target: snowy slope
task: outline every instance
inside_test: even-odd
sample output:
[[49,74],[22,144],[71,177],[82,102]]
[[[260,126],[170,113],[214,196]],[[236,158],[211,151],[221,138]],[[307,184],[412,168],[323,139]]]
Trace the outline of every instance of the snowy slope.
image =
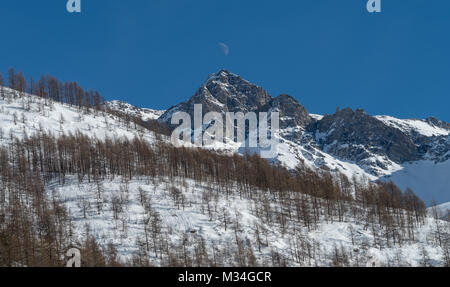
[[377,116],[375,117],[388,125],[396,128],[407,134],[414,136],[412,137],[422,136],[428,138],[435,147],[426,155],[424,160],[402,164],[400,169],[383,177],[382,180],[392,180],[402,189],[409,187],[424,200],[429,204],[432,200],[441,203],[450,201],[450,167],[449,152],[445,153],[445,147],[448,143],[450,139],[450,130],[443,125],[441,126],[434,124],[431,120],[408,119],[399,119],[389,116]]
[[[433,200],[439,203],[450,202],[450,160],[447,159],[450,153],[445,154],[450,138],[450,130],[435,125],[425,120],[403,120],[388,116],[377,116],[376,118],[408,134],[412,133],[421,135],[430,140],[435,147],[432,151],[437,150],[436,155],[428,153],[423,160],[399,164],[386,157],[371,153],[363,146],[367,153],[373,155],[357,164],[328,153],[329,148],[337,147],[345,149],[345,145],[337,142],[323,148],[319,148],[316,143],[321,141],[321,137],[327,136],[319,133],[313,134],[304,132],[300,141],[290,141],[284,138],[280,138],[277,161],[289,168],[293,169],[300,161],[311,167],[321,168],[325,167],[344,174],[350,179],[354,176],[359,179],[363,178],[374,180],[393,181],[403,190],[410,188],[429,204]],[[317,115],[311,115],[314,119],[321,120],[323,116]],[[378,166],[375,162],[382,163],[383,169]]]
[[[281,136],[277,136],[279,142],[275,158],[271,161],[279,163],[289,169],[295,169],[301,162],[311,168],[326,168],[344,174],[349,178],[377,180],[392,181],[402,189],[410,188],[428,203],[433,199],[440,203],[450,201],[450,181],[448,175],[450,171],[450,160],[439,163],[432,160],[426,160],[410,163],[398,164],[385,157],[374,154],[358,164],[338,157],[327,152],[332,145],[321,149],[316,144],[324,136],[319,133],[313,134],[304,131],[303,127],[291,127],[280,131]],[[414,132],[427,137],[435,136],[440,137],[449,135],[450,131],[433,125],[424,120],[407,119],[403,120],[388,116],[377,116],[376,118],[406,133]],[[226,143],[217,143],[203,148],[230,153],[248,151],[241,148],[242,144]],[[288,135],[299,131],[303,133],[301,140],[289,139]],[[323,116],[315,114],[310,114],[314,119],[321,120]],[[380,168],[376,163],[383,163],[384,168]]]
[[450,220],[450,202],[446,202],[448,203],[441,204],[433,207],[428,208],[428,212],[429,216],[434,216],[434,209],[436,208],[438,217],[444,219],[448,221]]
[[[205,110],[223,113],[236,110],[245,112],[258,110],[279,111],[282,129],[277,137],[280,143],[271,161],[282,165],[289,169],[294,169],[301,163],[313,168],[323,168],[344,174],[349,178],[378,180],[376,179],[392,180],[403,188],[409,187],[429,202],[429,198],[434,198],[440,202],[450,201],[450,185],[445,176],[450,158],[450,125],[434,118],[423,119],[399,119],[389,116],[379,116],[371,117],[364,112],[345,109],[338,114],[325,116],[318,114],[309,114],[305,108],[293,98],[285,95],[273,98],[260,87],[228,71],[223,70],[210,76],[194,96],[187,101],[174,106],[157,119],[162,122],[170,123],[170,119],[175,112],[180,111],[191,113],[193,104],[202,104]],[[149,113],[156,116],[155,112],[137,108],[114,100],[110,105],[114,109],[123,111],[146,120]],[[243,153],[248,151],[242,143],[235,144],[229,143],[216,143],[203,148],[230,153]],[[426,159],[427,171],[421,172]],[[323,130],[318,127],[324,122]]]
[[448,202],[450,199],[450,161],[439,163],[425,160],[416,162],[403,164],[400,170],[382,178],[384,180],[391,180],[402,189],[410,188],[429,205],[433,199],[438,203]]
[[[332,260],[330,256],[336,246],[352,254],[353,258],[359,258],[363,252],[365,260],[358,265],[380,266],[391,264],[400,258],[396,265],[415,266],[419,265],[422,258],[421,247],[425,249],[433,265],[442,265],[441,249],[427,242],[431,235],[435,222],[430,219],[417,231],[417,240],[400,246],[385,247],[381,249],[371,244],[374,235],[357,219],[347,215],[343,223],[320,222],[315,230],[308,232],[302,224],[292,221],[286,230],[282,232],[280,226],[276,224],[270,226],[263,223],[256,213],[258,208],[252,200],[240,197],[237,189],[227,196],[222,193],[213,192],[215,187],[205,183],[167,179],[155,181],[149,178],[127,182],[119,178],[101,182],[103,192],[99,201],[96,184],[81,183],[75,178],[69,178],[64,186],[53,182],[46,187],[49,195],[56,194],[67,207],[72,217],[76,236],[82,239],[87,223],[100,243],[105,244],[112,242],[116,244],[123,259],[129,259],[136,250],[136,240],[144,237],[143,221],[144,217],[144,209],[139,201],[140,190],[149,196],[153,208],[161,217],[163,229],[169,234],[170,245],[179,246],[187,236],[193,250],[196,241],[204,239],[209,252],[225,250],[236,240],[236,233],[231,226],[224,227],[220,212],[226,210],[230,219],[239,222],[238,235],[244,242],[251,242],[259,265],[271,265],[271,252],[276,252],[286,259],[289,266],[330,266]],[[154,139],[153,134],[147,130],[127,125],[123,120],[107,113],[86,113],[68,105],[56,103],[46,106],[43,100],[34,96],[0,99],[0,141],[2,145],[9,145],[11,136],[20,138],[41,131],[58,135],[78,132],[100,139],[119,137],[133,138],[138,135],[151,143]],[[376,178],[358,165],[332,156],[321,150],[311,141],[312,135],[305,132],[300,141],[281,138],[277,151],[277,156],[274,160],[292,169],[302,162],[312,167],[321,168],[325,167],[346,174],[349,178],[353,176],[375,180]],[[292,249],[291,244],[299,238],[317,249],[320,259],[298,262],[289,259]],[[111,203],[113,195],[123,197],[127,203],[125,208],[118,219],[114,219]],[[255,225],[267,231],[267,245],[263,246],[259,252],[255,246]],[[157,116],[157,112],[148,109],[146,113],[125,104],[123,111],[149,119]],[[179,188],[186,200],[186,206],[182,209],[174,203],[171,191],[173,187]],[[237,144],[216,144],[206,148],[232,153],[240,150]],[[209,214],[203,202],[205,194],[210,194],[218,207]],[[355,250],[349,230],[354,230],[356,241],[368,247],[363,251]],[[156,265],[165,264],[154,256],[151,261]],[[223,265],[232,266],[234,262],[223,262]],[[121,108],[117,102],[112,107]],[[393,178],[400,172],[393,171]],[[408,177],[403,180],[413,183]],[[422,169],[428,169],[425,162]],[[405,167],[395,167],[399,169],[408,169]],[[358,264],[352,260],[352,265]],[[426,176],[433,176],[432,172]]]
[[[380,179],[386,181],[392,180],[395,183],[404,191],[408,186],[417,194],[429,204],[433,199],[440,203],[446,202],[450,201],[450,161],[438,162],[431,160],[424,160],[415,162],[399,164],[394,162],[388,158],[375,154],[368,158],[358,164],[338,157],[327,152],[327,147],[323,150],[316,145],[314,140],[310,140],[314,135],[304,132],[300,141],[289,140],[284,137],[278,137],[279,143],[277,147],[276,156],[273,161],[281,164],[289,169],[295,169],[301,162],[311,168],[326,168],[332,171],[341,173],[345,175],[350,179],[355,178],[358,180],[369,179],[374,181]],[[372,163],[383,163],[384,168],[380,168]],[[232,151],[232,146],[227,149]]]
[[[125,123],[118,118],[106,113],[86,113],[68,105],[55,102],[48,106],[44,104],[44,100],[35,96],[27,96],[7,99],[0,99],[0,136],[2,133],[1,144],[7,144],[10,140],[11,136],[21,138],[25,135],[31,135],[42,131],[56,135],[66,134],[70,133],[74,134],[79,132],[88,136],[100,139],[111,138],[118,138],[125,137],[132,140],[135,136],[143,137],[149,141],[153,141],[154,137],[152,133],[141,128],[127,127]],[[11,95],[11,90],[5,88],[7,94]]]
[[[286,261],[288,266],[331,266],[335,247],[348,252],[352,257],[349,263],[353,266],[419,266],[423,258],[422,248],[426,250],[431,264],[435,266],[442,266],[442,249],[428,243],[436,223],[431,218],[416,230],[416,240],[400,245],[380,247],[373,246],[374,235],[371,228],[367,229],[359,220],[347,215],[344,222],[320,222],[317,228],[309,232],[305,226],[299,222],[287,220],[288,226],[283,230],[279,224],[274,222],[269,225],[263,222],[257,214],[253,200],[239,196],[239,192],[235,190],[229,195],[215,191],[215,187],[205,183],[177,180],[160,180],[154,183],[148,180],[134,180],[126,182],[118,178],[102,183],[101,211],[98,210],[97,184],[80,183],[74,178],[63,186],[55,184],[47,186],[49,195],[56,189],[58,197],[68,208],[74,218],[76,236],[83,237],[85,232],[85,224],[89,224],[91,231],[103,246],[111,242],[116,245],[123,260],[129,259],[137,251],[136,240],[145,238],[143,223],[145,216],[145,211],[139,200],[141,191],[150,198],[152,210],[156,211],[161,218],[162,232],[168,234],[169,245],[178,246],[185,242],[190,252],[194,253],[195,242],[200,239],[204,239],[204,243],[209,254],[219,254],[233,248],[237,237],[243,242],[247,242],[253,245],[253,250],[258,265],[271,266],[271,253],[276,252]],[[294,241],[300,245],[300,241],[309,246],[317,256],[315,260],[308,258],[300,262],[291,259]],[[127,205],[116,221],[113,216],[111,201],[112,196],[126,197]],[[169,191],[174,187],[180,190],[185,198],[184,208],[175,203]],[[260,251],[257,249],[255,227],[267,234]],[[205,194],[213,196],[211,214],[204,203]],[[157,266],[165,264],[160,259],[151,254],[151,263]],[[236,262],[222,262],[218,265],[235,266]],[[223,224],[224,213],[228,220],[228,227]],[[446,222],[440,222],[444,227]]]
[[411,119],[398,119],[391,116],[376,116],[376,118],[382,121],[388,125],[399,129],[404,132],[409,133],[413,131],[418,133],[427,137],[438,136],[446,136],[450,134],[450,130],[427,123],[425,120]]
[[108,107],[113,110],[122,112],[131,115],[131,116],[141,118],[143,121],[154,120],[158,119],[161,115],[165,113],[165,110],[156,110],[145,108],[139,108],[127,103],[116,100],[107,103]]
[[[282,136],[277,136],[279,141],[275,157],[272,161],[277,162],[290,169],[295,169],[301,162],[311,168],[324,168],[344,174],[350,179],[354,177],[359,180],[363,179],[393,181],[403,190],[410,188],[429,204],[433,200],[441,203],[450,201],[450,180],[448,175],[450,171],[450,161],[438,162],[431,160],[424,160],[410,163],[398,164],[384,157],[374,154],[363,162],[358,164],[327,153],[327,148],[322,150],[316,144],[321,135],[313,135],[304,131],[300,140],[290,140],[284,135],[292,133],[294,127],[279,131]],[[407,133],[415,132],[427,137],[433,136],[440,137],[449,135],[450,131],[433,125],[424,120],[403,120],[388,116],[375,117]],[[227,143],[217,143],[203,147],[211,150],[230,153],[247,151],[241,148],[241,144],[231,142]],[[134,115],[146,114],[143,109],[127,109]],[[383,162],[385,167],[381,169],[372,162]],[[311,115],[318,120],[322,119],[321,115]],[[295,130],[303,131],[303,127],[299,127]],[[192,146],[190,143],[185,146]]]
[[[339,159],[322,151],[317,147],[301,141],[299,143],[282,138],[279,138],[279,143],[277,147],[277,157],[273,159],[289,169],[294,169],[301,163],[306,165],[311,168],[323,168],[325,167],[333,171],[341,173],[345,175],[350,179],[354,176],[359,179],[365,178],[375,180],[376,177],[368,173],[361,167],[354,163]],[[309,136],[305,132],[304,137]]]
[[438,208],[444,212],[448,212],[450,209],[450,202],[445,203],[440,205],[438,205]]

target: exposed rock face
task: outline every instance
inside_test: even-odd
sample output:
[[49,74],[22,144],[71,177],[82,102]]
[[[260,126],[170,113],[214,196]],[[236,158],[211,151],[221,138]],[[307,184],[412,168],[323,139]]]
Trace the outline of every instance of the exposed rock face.
[[193,115],[195,104],[202,104],[203,114],[210,112],[218,112],[223,114],[227,112],[243,112],[244,114],[250,112],[267,112],[275,110],[280,111],[280,124],[281,128],[300,125],[304,127],[313,120],[309,115],[305,108],[301,105],[293,98],[286,95],[282,95],[276,98],[272,98],[264,89],[247,81],[236,75],[225,70],[222,70],[212,75],[208,79],[192,97],[187,101],[171,108],[164,114],[159,119],[170,125],[170,119],[173,113],[177,111],[182,111],[187,113]]
[[425,120],[425,121],[431,125],[437,127],[445,129],[449,131],[450,131],[450,123],[447,123],[437,119],[434,117],[430,117]]
[[432,160],[436,162],[442,162],[446,161],[450,159],[450,135],[446,136],[422,137],[417,140],[420,144],[421,151],[425,154],[424,158]]
[[298,126],[305,127],[314,121],[314,120],[309,114],[305,107],[300,104],[297,100],[292,97],[288,95],[283,94],[271,100],[268,105],[264,110],[278,110],[280,114],[280,128],[283,129],[291,127],[296,127]]
[[187,101],[169,109],[166,113],[161,116],[160,120],[169,123],[171,115],[176,111],[183,111],[192,115],[194,111],[194,104],[202,104],[203,113],[212,112],[226,113],[227,112],[255,112],[259,110],[269,102],[271,98],[265,90],[225,70],[222,70],[217,73],[210,76],[208,79],[192,97]]
[[[262,88],[247,81],[236,75],[222,69],[217,73],[211,75],[195,94],[189,100],[171,108],[158,119],[170,125],[171,116],[179,110],[193,115],[194,104],[202,104],[203,114],[210,112],[218,112],[223,114],[227,112],[267,112],[276,111],[280,113],[280,132],[281,140],[289,146],[291,157],[302,157],[307,160],[311,160],[316,166],[322,167],[326,164],[324,159],[326,154],[342,160],[355,163],[367,172],[375,176],[384,175],[391,168],[397,164],[425,159],[431,159],[437,161],[444,161],[450,159],[450,124],[431,117],[425,120],[401,120],[387,116],[370,116],[360,109],[354,111],[348,108],[323,117],[312,117],[305,108],[294,97],[283,95],[273,98]],[[285,160],[289,160],[285,149],[279,153]]]
[[357,161],[365,157],[370,153],[388,157],[395,162],[400,163],[407,161],[412,161],[420,159],[420,153],[418,148],[411,138],[398,129],[388,126],[381,121],[373,117],[366,114],[363,110],[359,109],[355,111],[348,108],[340,111],[333,115],[327,115],[320,121],[314,127],[319,135],[316,139],[323,147],[327,147],[328,151],[343,158]]
[[236,75],[224,70],[223,70],[211,76],[201,89],[200,92],[204,92],[216,99],[219,102],[224,105],[223,108],[230,112],[254,112],[259,110],[268,103],[272,99],[264,89],[249,82]]

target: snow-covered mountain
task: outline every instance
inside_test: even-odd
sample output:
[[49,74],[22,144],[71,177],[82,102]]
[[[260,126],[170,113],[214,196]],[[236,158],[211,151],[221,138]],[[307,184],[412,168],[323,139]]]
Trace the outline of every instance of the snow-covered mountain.
[[[349,109],[339,110],[334,115],[323,115],[311,114],[295,99],[287,95],[283,95],[273,98],[262,88],[226,70],[222,70],[210,76],[192,98],[165,111],[136,107],[127,103],[115,100],[107,103],[109,109],[137,117],[145,121],[158,119],[168,124],[172,114],[176,111],[193,112],[193,105],[198,103],[203,104],[203,113],[214,111],[224,113],[230,111],[266,111],[280,111],[280,130],[277,157],[273,160],[293,170],[300,162],[315,168],[323,168],[342,173],[349,177],[364,177],[374,180],[392,180],[403,189],[410,188],[428,202],[432,200],[442,203],[450,201],[449,161],[450,157],[450,124],[431,117],[425,120],[413,119],[398,119],[391,116],[369,116],[362,110],[353,111]],[[117,128],[122,124],[120,119],[107,113],[94,118],[77,110],[55,102],[51,111],[45,110],[42,100],[36,97],[31,103],[19,99],[13,102],[1,101],[2,134],[7,135],[11,132],[15,135],[30,134],[42,128],[52,133],[66,131],[74,132],[79,131],[101,138],[123,136],[133,137],[135,131],[129,127]],[[207,148],[231,152],[239,152],[239,145],[231,144],[217,144]],[[21,117],[30,117],[31,123]],[[26,108],[24,113],[20,108]]]
[[192,114],[194,104],[203,104],[203,114],[212,111],[220,113],[242,111],[268,112],[273,111],[280,111],[280,143],[277,157],[273,160],[293,170],[300,163],[304,163],[311,167],[324,168],[343,173],[349,177],[366,177],[373,180],[392,180],[405,190],[408,186],[428,202],[435,200],[439,202],[450,202],[450,124],[431,117],[425,120],[409,119],[403,120],[388,116],[371,116],[361,109],[354,111],[350,109],[337,110],[336,114],[323,116],[309,114],[306,109],[292,97],[283,95],[273,98],[262,88],[249,82],[226,70],[222,70],[211,75],[192,98],[171,108],[158,119],[169,124],[172,113],[182,111]]
[[[444,265],[444,249],[434,242],[436,226],[440,227],[447,236],[448,223],[428,217],[414,229],[412,239],[390,239],[388,230],[375,224],[370,228],[364,223],[366,211],[360,209],[357,217],[351,208],[343,206],[344,214],[330,214],[324,209],[318,210],[319,218],[312,228],[303,223],[299,209],[308,210],[312,197],[291,192],[283,196],[256,189],[245,195],[237,184],[220,193],[214,183],[174,178],[135,177],[131,180],[121,177],[98,181],[81,180],[74,175],[68,175],[63,184],[57,180],[46,181],[45,189],[49,198],[64,204],[71,216],[73,237],[81,242],[87,236],[86,225],[102,247],[112,243],[116,246],[121,257],[128,260],[141,251],[149,229],[149,219],[160,227],[159,248],[185,250],[185,258],[197,258],[200,251],[210,255],[200,259],[199,265],[212,265],[213,254],[217,266],[284,266],[336,266],[336,257],[346,266],[393,266]],[[449,153],[449,125],[431,118],[426,120],[402,120],[384,116],[371,117],[361,110],[342,110],[333,115],[312,115],[292,97],[284,95],[273,98],[261,88],[227,71],[212,74],[191,99],[166,111],[143,109],[118,101],[107,102],[108,109],[147,121],[157,119],[162,122],[168,122],[175,111],[192,112],[193,104],[204,103],[204,111],[280,111],[281,126],[277,155],[273,161],[293,170],[301,163],[314,169],[323,169],[345,174],[348,178],[393,180],[403,189],[409,186],[424,199],[433,198],[440,203],[449,201],[448,192],[450,184],[446,175],[450,172]],[[159,140],[169,143],[168,137],[160,136],[113,113],[89,110],[28,95],[20,95],[15,91],[5,88],[6,97],[0,99],[0,145],[11,149],[14,138],[25,139],[33,135],[45,133],[60,136],[79,133],[98,140],[139,138],[151,144]],[[239,146],[225,143],[207,148],[229,153],[240,152]],[[148,253],[153,265],[170,265],[170,259]],[[245,257],[242,262],[235,261],[239,255]],[[117,211],[117,202],[124,206]]]
[[[139,108],[120,101],[107,102],[109,109],[138,117],[145,121],[157,119],[167,123],[174,111],[185,111],[192,114],[194,104],[199,103],[203,104],[203,112],[216,111],[224,113],[228,111],[265,111],[276,110],[280,112],[281,128],[277,155],[274,161],[294,170],[298,164],[303,163],[313,168],[323,168],[345,174],[348,178],[361,177],[376,180],[393,181],[404,190],[408,187],[429,203],[432,199],[440,203],[450,202],[450,124],[431,118],[423,120],[413,119],[399,119],[389,116],[369,116],[362,110],[353,111],[349,109],[339,110],[335,115],[325,115],[309,114],[307,110],[291,96],[283,95],[273,98],[262,88],[253,84],[230,72],[224,70],[211,75],[192,98],[165,111],[154,110],[147,108]],[[54,133],[66,131],[74,133],[78,131],[100,138],[125,136],[131,138],[138,134],[149,136],[142,129],[137,132],[132,127],[124,125],[123,120],[107,113],[95,116],[81,112],[76,108],[54,102],[52,110],[46,110],[41,99],[35,97],[30,104],[21,99],[14,101],[1,100],[0,110],[1,130],[5,138],[12,132],[15,137],[25,133],[29,135],[41,129]],[[225,151],[229,153],[239,152],[239,144],[217,144],[206,148]]]

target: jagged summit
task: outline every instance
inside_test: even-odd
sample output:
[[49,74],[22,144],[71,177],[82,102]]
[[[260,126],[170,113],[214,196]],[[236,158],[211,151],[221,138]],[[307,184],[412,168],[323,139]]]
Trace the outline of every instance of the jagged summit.
[[310,123],[312,119],[304,107],[296,100],[292,97],[285,95],[273,98],[261,87],[250,82],[235,74],[223,69],[209,76],[194,95],[187,101],[179,104],[169,109],[166,113],[161,116],[160,120],[169,124],[172,114],[176,111],[183,111],[192,114],[195,104],[202,104],[203,109],[203,113],[212,112],[226,113],[227,112],[267,112],[275,109],[280,112],[282,127],[287,127],[292,124],[305,126]]
[[[189,100],[169,109],[159,120],[169,124],[173,113],[177,111],[183,111],[192,115],[194,104],[202,104],[204,114],[212,111],[220,113],[235,112],[265,112],[276,111],[280,113],[280,143],[277,157],[273,160],[293,170],[298,164],[303,163],[315,168],[325,168],[343,173],[350,177],[364,175],[374,180],[379,179],[393,180],[403,188],[410,187],[426,198],[433,192],[433,197],[441,202],[449,201],[445,194],[448,181],[440,177],[450,158],[450,124],[432,117],[425,119],[399,119],[389,116],[372,116],[362,109],[351,110],[351,108],[337,109],[335,114],[322,116],[312,115],[294,97],[284,94],[273,98],[264,89],[227,70],[221,70],[210,75],[195,94]],[[418,175],[415,171],[429,165],[440,170],[424,176]],[[443,187],[436,183],[443,183]]]
[[246,112],[259,110],[271,100],[270,95],[262,88],[246,80],[241,77],[226,70],[222,70],[210,76],[197,93],[196,96],[200,96],[206,99],[210,99],[213,98],[220,102],[219,106],[223,106],[225,111],[237,112],[238,111]]
[[229,71],[225,69],[222,69],[217,72],[209,75],[207,82],[212,81],[216,81],[227,82],[234,79],[235,80],[240,79],[238,80],[243,80],[240,76]]
[[[211,264],[208,254],[219,254],[219,265],[234,264],[234,254],[243,253],[241,244],[229,245],[230,241],[258,243],[255,226],[264,230],[265,243],[255,247],[246,243],[250,260],[260,265],[270,263],[274,253],[282,259],[283,265],[298,266],[310,264],[328,266],[334,262],[336,242],[361,264],[373,265],[374,259],[387,266],[397,254],[405,254],[405,264],[419,264],[424,257],[416,251],[418,246],[427,251],[433,264],[442,265],[441,249],[434,237],[437,222],[428,217],[417,219],[413,229],[403,223],[413,211],[402,212],[398,207],[416,205],[421,202],[407,193],[403,196],[393,184],[379,185],[353,184],[354,180],[346,181],[339,173],[358,179],[364,176],[373,181],[382,178],[373,174],[390,175],[403,191],[409,186],[426,200],[433,198],[440,203],[448,202],[450,142],[449,133],[438,120],[401,120],[390,117],[373,117],[360,110],[343,109],[332,115],[311,117],[303,106],[290,95],[271,97],[261,88],[236,76],[222,72],[207,80],[190,100],[177,106],[178,109],[189,109],[194,102],[204,102],[206,111],[214,109],[223,111],[243,109],[280,112],[280,134],[274,162],[293,170],[301,165],[331,171],[331,177],[321,172],[317,175],[298,169],[299,177],[292,177],[286,172],[253,158],[247,161],[238,157],[224,157],[187,149],[176,150],[169,147],[170,139],[156,129],[148,129],[127,115],[144,119],[154,115],[154,110],[142,109],[120,101],[107,102],[104,109],[80,107],[4,88],[0,92],[0,140],[3,182],[6,199],[24,198],[18,201],[2,200],[6,211],[25,210],[23,223],[37,226],[26,233],[30,235],[40,232],[38,213],[48,206],[58,207],[59,213],[49,210],[49,222],[59,222],[57,213],[67,225],[51,225],[51,230],[63,230],[64,238],[49,247],[56,250],[60,242],[67,246],[84,242],[87,229],[98,242],[99,250],[107,250],[117,245],[117,253],[127,263],[145,257],[156,266],[169,264],[173,258],[182,264],[188,257],[191,263],[195,261],[196,248],[201,245],[205,264]],[[428,159],[439,157],[443,159],[438,165],[431,160],[395,165],[390,160],[394,158],[389,152],[407,156],[407,147],[397,147],[403,140],[394,136],[404,137],[428,152]],[[172,253],[153,255],[145,251],[148,223],[154,221],[161,237],[148,242],[152,248],[156,246],[169,247]],[[293,247],[312,243],[319,246],[317,259],[292,260]],[[225,144],[202,147],[223,153],[244,153],[238,145]],[[401,243],[381,243],[387,229],[404,239]],[[4,226],[16,226],[13,213],[2,217],[8,221]],[[374,212],[365,205],[383,210],[379,218],[367,216]],[[293,211],[293,217],[280,218],[280,210]],[[270,204],[262,216],[258,210],[267,203],[267,194]],[[354,200],[345,200],[354,191],[358,191]],[[377,229],[365,227],[373,219]],[[212,207],[205,213],[205,203],[210,202]],[[41,203],[34,204],[37,192],[41,195],[38,199]],[[24,202],[19,208],[9,203]],[[239,226],[239,232],[224,225],[231,226]],[[310,131],[302,126],[316,127]],[[324,196],[332,205],[325,204]],[[448,204],[440,207],[445,212]],[[314,195],[323,195],[318,201]],[[37,246],[44,241],[36,240]]]
[[210,75],[204,83],[203,86],[220,85],[240,86],[244,86],[255,87],[262,89],[260,86],[256,85],[236,74],[229,71],[225,69],[222,69],[217,72]]
[[409,137],[400,130],[387,125],[380,120],[367,114],[364,110],[358,109],[354,111],[349,108],[339,110],[333,115],[326,115],[322,120],[317,123],[316,128],[319,134],[326,135],[317,139],[319,143],[327,147],[328,151],[343,158],[351,159],[356,162],[362,159],[364,160],[372,154],[386,156],[395,162],[401,163],[407,161],[419,160],[420,156],[418,148],[410,137]]
[[[206,78],[194,95],[188,100],[171,108],[157,119],[162,122],[170,123],[172,114],[177,111],[192,113],[194,104],[202,104],[204,113],[215,111],[221,113],[230,112],[263,112],[278,111],[280,115],[280,143],[273,161],[293,170],[301,163],[314,168],[323,168],[342,173],[350,178],[364,176],[373,180],[385,178],[393,181],[404,189],[410,187],[424,198],[446,202],[450,200],[448,196],[448,166],[450,166],[450,124],[432,117],[425,119],[400,119],[390,116],[371,116],[361,109],[338,109],[335,114],[322,116],[310,114],[294,97],[284,94],[273,98],[264,89],[227,70],[220,70]],[[81,132],[101,138],[126,136],[133,139],[134,135],[130,130],[119,128],[121,122],[115,119],[116,113],[105,113],[106,120],[99,120],[88,115],[78,114],[79,111],[56,103],[51,113],[44,114],[42,108],[27,109],[27,103],[23,101],[8,88],[4,88],[5,99],[0,99],[0,119],[3,123],[0,129],[0,135],[14,134],[20,136],[24,131],[29,135],[41,129],[54,132]],[[107,102],[108,110],[118,111],[146,120],[157,118],[163,111],[142,109],[120,101]],[[239,152],[235,145],[212,145],[213,150]],[[34,124],[27,124],[27,118],[34,119]]]

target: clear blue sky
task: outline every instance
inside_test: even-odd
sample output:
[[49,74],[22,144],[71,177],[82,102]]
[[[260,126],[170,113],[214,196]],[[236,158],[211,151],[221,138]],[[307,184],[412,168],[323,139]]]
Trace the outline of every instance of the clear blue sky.
[[[283,92],[294,96],[312,113],[333,113],[337,107],[365,108],[370,114],[390,114],[400,117],[426,117],[432,115],[450,122],[450,0],[382,0],[383,13],[375,15],[365,12],[366,0],[261,0],[255,1],[233,0],[179,0],[82,0],[82,15],[72,15],[65,11],[66,0],[1,0],[0,5],[0,22],[2,29],[0,45],[0,67],[4,74],[10,65],[28,74],[49,73],[63,80],[76,80],[86,88],[98,89],[107,99],[120,99],[142,107],[163,109],[189,98],[210,74],[224,68],[236,73],[268,90],[273,97]],[[230,48],[229,56],[225,56],[218,43],[225,42]]]

